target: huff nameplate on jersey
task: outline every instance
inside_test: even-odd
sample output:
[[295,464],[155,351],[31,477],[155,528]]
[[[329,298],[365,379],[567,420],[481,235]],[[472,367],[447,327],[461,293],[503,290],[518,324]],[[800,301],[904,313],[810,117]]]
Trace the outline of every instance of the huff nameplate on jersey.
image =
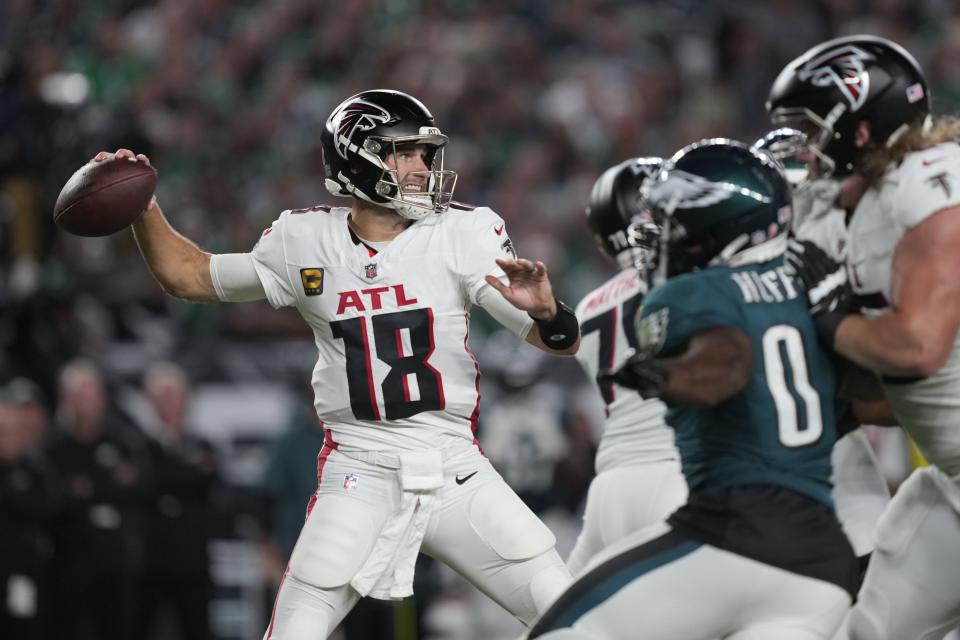
[[305,268],[300,270],[301,279],[305,296],[313,296],[322,294],[323,290],[323,282],[324,270],[321,268]]

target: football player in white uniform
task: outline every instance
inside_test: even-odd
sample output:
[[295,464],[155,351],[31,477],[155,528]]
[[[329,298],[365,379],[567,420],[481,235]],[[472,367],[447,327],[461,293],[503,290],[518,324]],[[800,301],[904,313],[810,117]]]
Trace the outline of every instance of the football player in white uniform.
[[[581,533],[567,561],[570,570],[575,576],[596,553],[633,532],[662,521],[685,501],[687,492],[672,431],[664,421],[665,405],[658,398],[644,399],[635,391],[610,382],[597,382],[596,377],[600,370],[620,368],[637,345],[634,321],[647,289],[646,272],[652,249],[638,246],[636,224],[656,228],[652,220],[644,221],[639,204],[640,189],[643,182],[656,176],[662,163],[661,158],[634,158],[609,168],[597,180],[593,187],[587,212],[587,222],[601,250],[616,262],[620,271],[601,286],[586,295],[575,310],[581,327],[582,343],[576,357],[590,380],[596,383],[606,406],[606,418],[595,461],[596,475],[589,488]],[[648,229],[644,237],[652,237]]]
[[[936,639],[960,623],[960,441],[960,353],[957,342],[960,319],[960,155],[960,126],[952,119],[933,121],[929,114],[929,96],[923,72],[908,52],[886,39],[870,36],[852,36],[821,43],[787,65],[772,87],[767,107],[775,123],[790,123],[806,132],[811,161],[818,173],[845,179],[844,190],[852,210],[845,268],[836,269],[829,257],[810,243],[800,255],[798,273],[805,283],[821,339],[838,353],[882,376],[884,391],[900,423],[933,466],[917,470],[900,488],[878,524],[875,551],[858,599],[838,636],[857,640]],[[851,288],[859,313],[845,304]]]
[[[313,375],[316,409],[326,429],[326,444],[318,456],[318,487],[307,508],[307,519],[289,562],[265,636],[268,640],[318,640],[327,637],[362,595],[391,600],[411,595],[414,561],[420,549],[452,567],[526,624],[565,587],[571,576],[554,548],[555,538],[548,528],[527,508],[482,455],[474,437],[479,405],[479,369],[467,345],[470,307],[481,305],[508,329],[550,354],[573,355],[579,346],[579,326],[571,310],[555,300],[544,264],[517,258],[502,219],[491,210],[451,203],[456,174],[442,168],[446,139],[423,104],[405,93],[372,89],[347,99],[332,112],[321,134],[327,187],[334,195],[352,197],[352,207],[320,207],[283,211],[250,253],[210,255],[171,229],[155,200],[133,228],[146,263],[169,294],[195,301],[242,301],[266,298],[274,307],[295,306],[313,329],[319,356]],[[116,155],[145,163],[148,159],[122,149]]]
[[[798,238],[812,241],[822,248],[836,261],[841,262],[845,259],[847,241],[846,212],[834,203],[841,187],[835,179],[820,177],[810,180],[808,169],[801,159],[806,142],[806,136],[799,130],[783,127],[770,132],[755,142],[753,146],[770,154],[784,165],[787,178],[793,188],[793,216],[790,232]],[[877,521],[890,500],[890,493],[876,456],[863,430],[857,427],[837,441],[831,454],[833,495],[838,516],[864,571],[874,547],[874,532]],[[848,404],[838,422],[860,424],[862,420],[876,417],[877,403],[854,401]]]
[[[620,368],[637,345],[633,323],[647,290],[646,270],[655,247],[641,247],[631,235],[636,226],[645,224],[638,205],[641,183],[659,173],[662,160],[658,158],[633,158],[608,169],[594,183],[587,212],[587,222],[601,250],[616,262],[620,272],[586,295],[576,308],[583,340],[576,357],[589,379],[596,383],[606,406],[606,419],[595,462],[597,474],[590,485],[583,517],[583,528],[567,561],[571,573],[576,574],[596,553],[629,534],[663,520],[686,500],[687,488],[671,430],[664,421],[665,406],[658,398],[644,399],[637,392],[610,382],[598,382],[596,378],[600,370]],[[656,228],[651,220],[646,225]]]

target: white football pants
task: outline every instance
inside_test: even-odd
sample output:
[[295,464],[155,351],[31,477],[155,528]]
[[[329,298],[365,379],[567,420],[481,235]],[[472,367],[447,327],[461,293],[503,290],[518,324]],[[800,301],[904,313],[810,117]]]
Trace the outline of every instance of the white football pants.
[[567,565],[572,575],[577,575],[596,554],[622,539],[651,525],[665,521],[668,516],[685,503],[687,496],[687,486],[678,460],[674,459],[609,468],[596,475],[589,487],[583,519],[583,526],[575,545],[567,560]]
[[[527,625],[570,583],[571,576],[554,548],[555,538],[548,528],[528,509],[475,446],[470,445],[467,450],[443,460],[443,486],[435,491],[432,509],[420,550],[451,567]],[[326,459],[321,468],[317,498],[299,538],[280,589],[264,640],[321,640],[327,637],[361,597],[349,583],[366,561],[385,523],[398,507],[402,494],[397,470],[359,461],[325,447]],[[309,553],[297,551],[304,544]]]
[[879,464],[865,433],[860,428],[847,434],[836,442],[831,455],[832,469],[833,494],[837,516],[857,557],[873,552],[876,524],[891,500],[886,481],[879,468]]
[[673,534],[668,526],[662,523],[621,541],[595,558],[561,597],[547,610],[526,638],[545,640],[708,640],[720,637],[735,640],[824,640],[832,637],[851,601],[849,594],[837,585],[791,572]]
[[876,545],[857,602],[848,614],[836,638],[842,640],[938,640],[960,624],[960,489],[957,478],[950,478],[934,466],[915,470],[899,488],[877,526]]

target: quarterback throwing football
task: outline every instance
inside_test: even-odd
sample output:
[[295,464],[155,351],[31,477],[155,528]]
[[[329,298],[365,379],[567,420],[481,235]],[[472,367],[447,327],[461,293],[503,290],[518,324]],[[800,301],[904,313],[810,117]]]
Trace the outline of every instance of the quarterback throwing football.
[[[347,99],[333,111],[321,133],[327,188],[336,196],[352,197],[352,207],[318,207],[284,211],[249,253],[209,255],[170,227],[155,200],[133,228],[146,262],[168,294],[194,301],[246,301],[266,298],[274,307],[295,306],[313,330],[319,356],[312,377],[316,409],[326,429],[326,443],[318,457],[318,487],[307,508],[307,518],[284,576],[265,637],[270,640],[318,640],[327,637],[361,596],[400,598],[411,595],[414,563],[420,549],[452,567],[526,624],[564,588],[571,576],[554,548],[555,536],[517,497],[478,449],[474,436],[479,406],[478,367],[467,345],[470,307],[478,305],[519,336],[550,354],[571,355],[579,348],[579,326],[571,310],[555,300],[544,263],[517,258],[502,219],[490,209],[463,206],[450,201],[457,174],[442,167],[446,138],[423,103],[402,92],[372,89]],[[122,149],[116,156],[149,160]]]

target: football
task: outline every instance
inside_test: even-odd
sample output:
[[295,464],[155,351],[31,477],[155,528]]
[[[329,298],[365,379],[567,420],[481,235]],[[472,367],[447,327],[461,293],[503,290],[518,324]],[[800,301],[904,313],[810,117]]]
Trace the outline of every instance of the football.
[[116,159],[110,158],[99,162],[89,162],[74,173],[61,190],[54,209],[54,221],[61,228],[75,235],[91,237],[106,236],[121,230],[133,223],[147,207],[155,190],[157,179],[157,172],[152,166],[129,159]]

